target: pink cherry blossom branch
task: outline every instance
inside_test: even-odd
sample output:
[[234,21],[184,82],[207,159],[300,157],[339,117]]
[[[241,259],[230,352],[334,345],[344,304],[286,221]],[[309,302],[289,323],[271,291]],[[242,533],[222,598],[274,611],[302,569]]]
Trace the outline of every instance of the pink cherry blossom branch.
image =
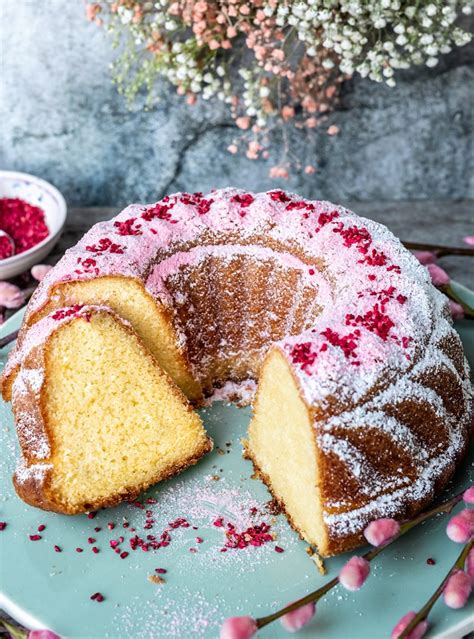
[[[419,524],[440,513],[449,514],[453,509],[463,498],[464,490],[450,499],[443,503],[420,514],[416,517],[401,524],[399,532],[392,537],[385,543],[372,549],[361,557],[368,562],[372,561],[377,556],[402,536]],[[257,628],[261,628],[291,612],[307,604],[316,602],[324,596],[327,592],[340,583],[339,575],[315,591],[298,600],[276,612],[267,616],[256,619],[256,624]]]
[[445,589],[448,582],[452,575],[458,570],[462,570],[464,566],[467,557],[471,549],[474,545],[474,540],[473,538],[466,544],[456,560],[436,590],[426,603],[416,614],[404,629],[398,636],[398,639],[407,639],[412,631],[422,622],[427,618],[434,605]]

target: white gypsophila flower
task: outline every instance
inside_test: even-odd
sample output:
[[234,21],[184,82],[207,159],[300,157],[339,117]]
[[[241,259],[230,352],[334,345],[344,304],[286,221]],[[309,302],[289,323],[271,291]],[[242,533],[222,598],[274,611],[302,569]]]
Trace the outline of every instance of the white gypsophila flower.
[[[231,2],[237,10],[237,17],[228,16],[228,22],[243,38],[231,38],[231,52],[210,44],[211,30],[204,36],[193,35],[195,23],[183,14],[183,3],[175,3],[171,0],[140,0],[140,13],[130,7],[134,3],[119,3],[111,18],[110,32],[117,36],[120,31],[127,34],[129,49],[123,59],[122,70],[114,64],[114,73],[121,84],[136,65],[139,70],[135,84],[128,95],[138,92],[140,86],[153,87],[157,76],[166,78],[177,87],[180,94],[191,93],[200,95],[207,100],[215,98],[235,107],[236,96],[241,99],[244,113],[261,127],[280,109],[280,98],[276,99],[276,85],[281,86],[279,74],[285,85],[285,69],[300,71],[301,55],[309,56],[314,73],[323,66],[322,80],[356,72],[376,82],[384,82],[389,86],[395,86],[397,70],[421,64],[433,67],[437,65],[441,55],[469,42],[471,35],[455,23],[459,13],[472,13],[472,0],[316,0],[265,0],[245,5],[251,11],[240,16],[239,9],[242,0]],[[249,65],[243,52],[254,48],[248,41],[256,42],[268,52]],[[240,68],[237,79],[227,73],[229,62],[240,55],[248,67]],[[216,39],[219,45],[227,27],[224,20],[222,29]],[[249,31],[239,31],[240,22],[249,24]],[[283,58],[272,57],[273,50],[285,53]],[[212,19],[206,16],[203,23],[212,29]],[[275,32],[275,41],[266,41],[268,32],[272,38],[272,28]],[[288,82],[291,88],[292,79],[288,73]],[[262,12],[263,21],[256,11]]]

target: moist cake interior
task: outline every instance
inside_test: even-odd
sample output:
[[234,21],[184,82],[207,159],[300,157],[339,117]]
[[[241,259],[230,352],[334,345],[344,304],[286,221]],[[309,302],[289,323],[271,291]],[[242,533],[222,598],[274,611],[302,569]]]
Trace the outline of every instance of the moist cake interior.
[[205,439],[199,417],[191,410],[185,399],[163,374],[132,332],[127,330],[108,314],[92,314],[89,320],[77,319],[59,328],[53,335],[46,359],[45,418],[52,434],[53,468],[51,490],[70,511],[86,509],[88,505],[105,500],[111,495],[126,495],[130,491],[145,487],[170,474],[201,454]]
[[318,463],[313,421],[305,404],[302,400],[299,389],[287,363],[278,350],[273,350],[266,360],[262,372],[254,405],[254,414],[249,427],[246,454],[254,462],[266,484],[270,487],[273,495],[285,511],[291,523],[307,540],[318,540],[319,548],[326,548],[326,536],[320,504]]

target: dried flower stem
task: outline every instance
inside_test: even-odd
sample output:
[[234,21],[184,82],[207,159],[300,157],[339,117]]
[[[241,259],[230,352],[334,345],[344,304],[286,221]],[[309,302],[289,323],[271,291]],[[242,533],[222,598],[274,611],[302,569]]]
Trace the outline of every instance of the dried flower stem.
[[[438,514],[442,513],[446,514],[451,512],[453,509],[462,499],[464,491],[460,491],[457,495],[437,506],[422,513],[416,517],[403,523],[400,528],[400,532],[386,543],[374,548],[363,555],[363,558],[370,562],[384,550],[417,525]],[[261,628],[304,605],[312,602],[316,602],[324,596],[329,591],[339,583],[339,578],[335,577],[325,585],[293,603],[274,613],[256,620],[257,627]]]
[[432,608],[440,596],[443,592],[448,580],[454,571],[459,569],[463,569],[466,558],[474,544],[474,539],[471,539],[465,546],[443,580],[433,594],[412,620],[406,627],[400,635],[398,639],[405,639],[414,629],[419,623],[426,619]]

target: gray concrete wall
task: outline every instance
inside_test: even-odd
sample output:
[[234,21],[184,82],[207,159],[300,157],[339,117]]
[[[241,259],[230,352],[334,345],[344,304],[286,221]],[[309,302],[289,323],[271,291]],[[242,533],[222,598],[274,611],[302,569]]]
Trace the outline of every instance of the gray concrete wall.
[[268,179],[269,162],[251,162],[243,157],[230,156],[225,150],[234,133],[228,115],[220,105],[210,104],[188,107],[170,91],[158,107],[146,113],[138,106],[130,112],[110,81],[108,67],[113,55],[110,41],[104,32],[85,20],[82,0],[0,0],[1,64],[0,90],[1,167],[35,173],[55,183],[64,193],[70,204],[90,205],[153,200],[172,190],[205,190],[230,184],[251,189],[268,189],[280,184],[305,195],[339,201],[365,199],[428,199],[473,197],[473,153],[472,90],[474,76],[472,46],[453,52],[435,69],[422,68],[402,73],[394,90],[357,79],[345,85],[341,107],[330,119],[342,129],[339,136],[330,138],[321,132],[294,133],[292,147],[304,162],[320,167],[316,175],[293,175],[287,182]]

